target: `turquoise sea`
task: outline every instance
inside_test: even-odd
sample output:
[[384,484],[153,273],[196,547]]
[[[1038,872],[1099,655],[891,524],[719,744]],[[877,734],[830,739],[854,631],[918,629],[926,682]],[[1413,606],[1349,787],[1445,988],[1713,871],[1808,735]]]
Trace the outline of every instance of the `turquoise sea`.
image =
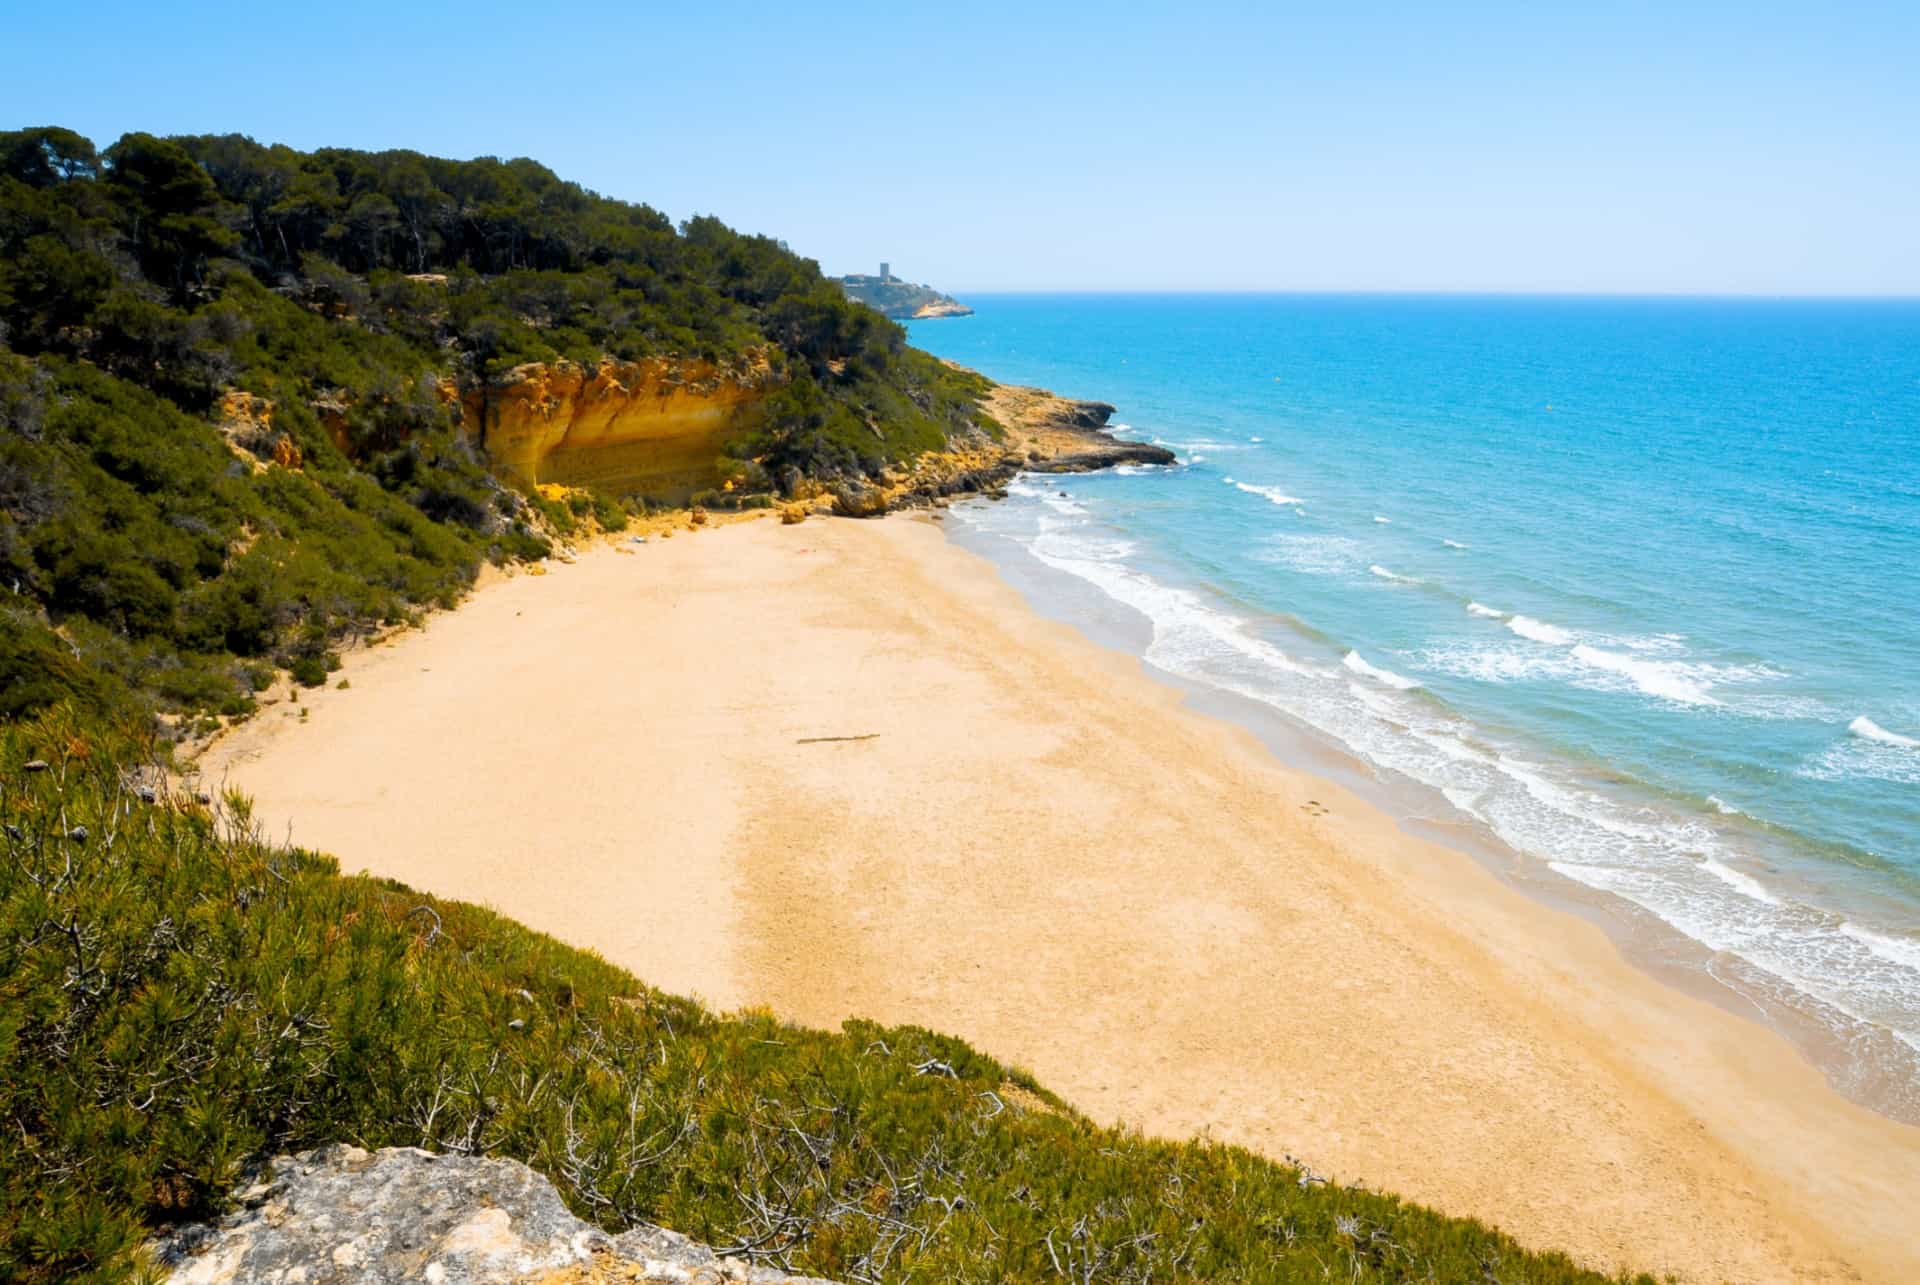
[[1119,434],[1170,445],[1179,465],[1017,483],[1009,500],[955,510],[972,543],[1030,567],[1039,596],[1091,594],[1138,623],[1146,663],[1187,684],[1256,702],[1305,736],[1355,757],[1418,818],[1482,830],[1530,873],[1672,936],[1680,957],[1796,1037],[1846,1091],[1903,1118],[1920,1112],[1920,302],[1457,297],[1453,296],[970,296],[976,316],[914,324],[913,342],[997,378],[1116,403]]

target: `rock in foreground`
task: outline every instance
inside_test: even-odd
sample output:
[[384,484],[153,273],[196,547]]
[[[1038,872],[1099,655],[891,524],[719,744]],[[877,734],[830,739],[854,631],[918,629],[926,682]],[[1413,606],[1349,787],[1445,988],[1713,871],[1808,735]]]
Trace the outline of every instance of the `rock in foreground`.
[[446,1285],[533,1281],[556,1285],[596,1282],[670,1282],[676,1285],[722,1285],[726,1282],[826,1284],[726,1257],[671,1231],[643,1224],[613,1237],[571,1215],[548,1180],[517,1161],[431,1154],[414,1148],[391,1148],[372,1153],[344,1144],[277,1158],[268,1177],[237,1194],[242,1207],[211,1226],[188,1227],[154,1244],[155,1256],[178,1283],[267,1281],[306,1285],[423,1281]]

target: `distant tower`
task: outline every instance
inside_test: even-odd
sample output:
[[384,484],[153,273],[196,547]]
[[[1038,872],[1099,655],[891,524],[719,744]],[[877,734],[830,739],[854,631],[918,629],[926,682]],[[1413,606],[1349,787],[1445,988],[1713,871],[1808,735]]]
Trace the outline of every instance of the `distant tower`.
[[888,262],[883,261],[880,265],[880,277],[883,282],[887,281],[891,279],[890,266]]

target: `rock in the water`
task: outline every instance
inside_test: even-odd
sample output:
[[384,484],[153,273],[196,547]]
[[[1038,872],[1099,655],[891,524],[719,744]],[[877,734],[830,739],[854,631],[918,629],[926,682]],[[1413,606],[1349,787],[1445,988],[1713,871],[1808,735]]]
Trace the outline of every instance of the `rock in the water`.
[[342,1144],[276,1159],[265,1179],[236,1194],[243,1207],[214,1224],[189,1227],[162,1239],[151,1248],[177,1284],[266,1281],[305,1285],[426,1281],[441,1285],[479,1285],[484,1282],[670,1282],[679,1285],[723,1285],[727,1282],[826,1284],[715,1254],[711,1249],[665,1229],[642,1225],[614,1237],[571,1215],[550,1183],[523,1164],[508,1160],[436,1155],[410,1147],[371,1152]]

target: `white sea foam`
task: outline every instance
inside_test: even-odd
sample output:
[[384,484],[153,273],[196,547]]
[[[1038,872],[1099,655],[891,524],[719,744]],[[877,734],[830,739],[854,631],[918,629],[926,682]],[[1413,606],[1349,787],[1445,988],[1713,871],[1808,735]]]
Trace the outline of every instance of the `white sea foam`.
[[1024,492],[1024,494],[1035,495],[1043,505],[1055,512],[1076,516],[1085,516],[1090,512],[1085,504],[1068,494],[1051,487],[1044,487]]
[[1136,609],[1152,623],[1154,632],[1146,658],[1173,672],[1189,675],[1192,659],[1224,649],[1270,673],[1302,673],[1302,666],[1280,649],[1248,632],[1238,618],[1214,608],[1194,591],[1164,585],[1124,563],[1133,545],[1078,529],[1045,531],[1028,548],[1046,564],[1094,584],[1110,597]]
[[1440,752],[1443,757],[1453,763],[1466,764],[1491,764],[1496,761],[1495,757],[1470,745],[1457,734],[1450,731],[1416,728],[1409,729],[1416,738]]
[[1909,749],[1920,749],[1920,740],[1888,731],[1863,715],[1854,719],[1848,726],[1848,730],[1856,736],[1879,743]]
[[1849,734],[1797,768],[1797,774],[1808,779],[1830,781],[1857,779],[1875,779],[1904,784],[1920,784],[1920,756],[1911,745],[1863,734],[1849,724]]
[[[1763,898],[1728,882],[1722,872],[1738,874],[1720,863],[1698,863],[1694,868],[1712,877],[1714,884],[1687,880],[1682,870],[1654,865],[1628,866],[1555,859],[1547,865],[1561,875],[1634,902],[1709,949],[1732,953],[1793,990],[1842,1016],[1880,1028],[1909,1047],[1920,1051],[1920,1006],[1913,1002],[1920,979],[1920,960],[1905,958],[1904,944],[1880,937],[1881,951],[1850,923],[1833,926],[1832,917],[1768,893]],[[1735,888],[1732,895],[1715,895],[1712,884]]]
[[[974,520],[1004,530],[1009,522],[1040,532],[1027,545],[1037,557],[1141,611],[1153,628],[1146,660],[1169,673],[1261,702],[1338,741],[1382,771],[1423,782],[1516,849],[1589,886],[1625,898],[1713,951],[1734,954],[1751,966],[1741,975],[1780,999],[1794,996],[1824,1021],[1869,1023],[1874,1039],[1895,1038],[1920,1051],[1920,939],[1856,926],[1794,900],[1786,886],[1769,886],[1743,871],[1732,827],[1713,812],[1670,813],[1659,802],[1621,794],[1614,782],[1589,780],[1573,765],[1530,760],[1433,702],[1408,698],[1358,653],[1333,668],[1290,656],[1207,591],[1164,584],[1129,564],[1133,546],[1083,517],[1024,502],[1019,506],[982,507]],[[1413,662],[1432,672],[1482,671],[1496,680],[1550,679],[1596,690],[1647,694],[1647,683],[1698,696],[1708,687],[1776,674],[1763,666],[1716,666],[1650,650],[1636,653],[1627,640],[1558,631],[1572,642],[1546,646],[1517,632],[1420,653]],[[1350,574],[1367,565],[1358,542],[1325,536],[1293,535],[1262,540],[1256,556],[1324,574]],[[1855,734],[1835,740],[1849,767],[1898,764],[1920,775],[1920,757],[1912,748]],[[1869,1028],[1845,1025],[1849,1041]]]
[[1503,617],[1505,613],[1497,609],[1487,606],[1476,601],[1468,603],[1467,610],[1470,614],[1478,616],[1497,619]]
[[1571,650],[1574,659],[1587,666],[1623,676],[1645,694],[1684,704],[1717,705],[1721,703],[1707,692],[1706,685],[1688,674],[1688,667],[1661,662],[1644,660],[1580,643]]
[[1252,436],[1249,440],[1253,443],[1263,443],[1265,439],[1260,436]]
[[1909,968],[1920,970],[1920,941],[1910,938],[1900,939],[1860,927],[1850,922],[1842,922],[1839,932],[1865,945],[1871,953],[1890,962]]
[[1538,642],[1561,646],[1568,646],[1576,642],[1576,635],[1564,629],[1517,613],[1506,621],[1506,627],[1517,635]]
[[1347,685],[1348,694],[1377,721],[1386,726],[1399,726],[1403,718],[1391,697],[1372,684],[1350,680]]
[[1199,439],[1185,442],[1177,441],[1165,441],[1155,437],[1154,444],[1164,445],[1179,451],[1192,452],[1240,451],[1251,449],[1247,443],[1216,440],[1217,439]]
[[1372,520],[1378,524],[1391,524],[1393,519],[1380,515],[1375,515]]
[[1395,582],[1413,584],[1423,583],[1416,578],[1398,574],[1378,564],[1371,564],[1368,569],[1374,576]]
[[1469,545],[1449,538],[1443,538],[1442,543],[1447,547],[1459,550],[1467,550],[1471,548]]
[[[1660,653],[1674,654],[1685,651],[1684,640],[1677,635],[1666,634],[1648,636],[1622,636],[1606,640],[1637,652]],[[1776,673],[1769,676],[1782,676]]]
[[[1724,707],[1748,717],[1773,718],[1804,712],[1805,702],[1778,701],[1764,693],[1734,698],[1715,694],[1717,689],[1758,683],[1782,677],[1781,671],[1762,665],[1723,665],[1619,652],[1576,641],[1574,646],[1538,646],[1532,639],[1537,634],[1574,640],[1580,637],[1533,620],[1515,629],[1516,616],[1506,626],[1529,641],[1476,642],[1466,640],[1419,650],[1413,658],[1423,668],[1484,683],[1564,682],[1588,691],[1637,694],[1686,705]],[[1809,765],[1804,774],[1815,776],[1839,776],[1844,770],[1834,763],[1825,768]],[[1862,752],[1880,751],[1890,758],[1897,752],[1857,740],[1851,746]],[[1916,771],[1920,775],[1920,756],[1902,753]],[[1473,614],[1493,615],[1490,608]]]
[[1355,651],[1349,650],[1343,658],[1342,664],[1350,671],[1360,674],[1401,691],[1416,689],[1421,685],[1419,681],[1370,664]]
[[1718,878],[1744,895],[1768,905],[1779,905],[1780,901],[1762,885],[1750,876],[1710,857],[1701,861],[1701,868]]
[[1744,815],[1741,810],[1727,803],[1716,795],[1708,795],[1707,800],[1721,815]]
[[1292,506],[1304,503],[1300,498],[1289,495],[1277,487],[1259,485],[1241,482],[1233,482],[1234,486],[1241,491],[1261,497],[1276,505],[1283,506]]
[[1342,575],[1358,571],[1363,564],[1360,545],[1350,538],[1330,535],[1283,534],[1270,537],[1249,555],[1253,560],[1281,565],[1302,573],[1314,575]]
[[1583,672],[1565,651],[1544,649],[1517,641],[1487,644],[1466,642],[1424,649],[1415,658],[1423,668],[1475,681],[1496,684],[1539,681],[1565,681],[1578,678]]

